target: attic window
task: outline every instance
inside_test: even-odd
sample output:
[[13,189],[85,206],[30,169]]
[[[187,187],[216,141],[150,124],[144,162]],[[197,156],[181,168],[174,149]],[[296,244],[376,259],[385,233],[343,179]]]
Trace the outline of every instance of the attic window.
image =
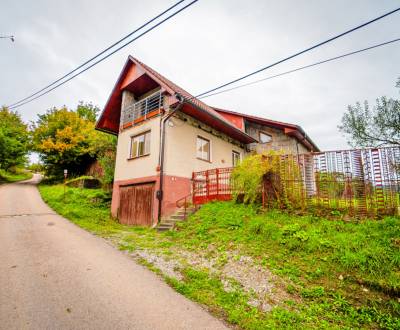
[[261,132],[260,130],[259,135],[259,143],[263,144],[268,143],[272,141],[272,136],[264,132]]

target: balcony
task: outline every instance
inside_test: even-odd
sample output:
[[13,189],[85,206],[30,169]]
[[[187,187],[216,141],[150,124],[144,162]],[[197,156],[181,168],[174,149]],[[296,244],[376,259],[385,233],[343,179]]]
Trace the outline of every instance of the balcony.
[[163,106],[163,97],[160,90],[156,92],[141,100],[136,102],[122,110],[121,117],[121,123],[122,129],[128,128],[153,117],[159,114]]

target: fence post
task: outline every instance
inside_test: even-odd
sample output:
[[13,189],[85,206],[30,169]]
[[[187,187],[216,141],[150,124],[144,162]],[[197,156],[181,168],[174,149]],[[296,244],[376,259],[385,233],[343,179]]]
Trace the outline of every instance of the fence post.
[[217,197],[216,197],[218,200],[219,192],[219,170],[217,167],[216,172],[216,193]]
[[196,192],[195,177],[195,172],[192,172],[192,200],[193,204],[195,204]]
[[205,171],[206,183],[206,198],[208,202],[209,199],[209,171],[207,170]]
[[361,150],[355,150],[353,154],[354,158],[354,166],[355,180],[354,197],[356,201],[355,210],[352,211],[355,213],[357,213],[363,216],[367,215],[366,187],[365,181],[365,177],[362,159],[362,154]]
[[228,195],[229,193],[231,200],[232,198],[232,197],[234,189],[234,185],[232,173],[233,172],[233,168],[231,167],[229,171],[228,180]]
[[385,210],[385,205],[383,189],[382,180],[381,162],[379,149],[373,149],[371,150],[372,158],[372,162],[373,172],[375,187],[375,198],[376,202],[377,212],[378,215],[382,214]]

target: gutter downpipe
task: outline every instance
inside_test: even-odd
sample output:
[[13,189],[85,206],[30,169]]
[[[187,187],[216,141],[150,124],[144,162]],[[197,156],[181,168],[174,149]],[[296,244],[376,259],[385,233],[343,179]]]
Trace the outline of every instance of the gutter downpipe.
[[177,107],[163,118],[162,118],[160,126],[162,131],[161,134],[160,148],[159,163],[160,179],[159,190],[157,191],[157,195],[156,195],[159,202],[158,205],[158,224],[161,220],[162,205],[163,195],[163,186],[164,166],[164,162],[165,140],[165,125],[169,118],[171,118],[176,112],[180,110],[183,105],[183,98],[178,94],[176,94],[176,98],[178,99],[179,103]]

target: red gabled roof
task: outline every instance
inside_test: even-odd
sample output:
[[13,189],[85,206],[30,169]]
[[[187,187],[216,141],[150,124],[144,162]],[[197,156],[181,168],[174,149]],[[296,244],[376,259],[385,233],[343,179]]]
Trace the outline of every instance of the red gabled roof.
[[[160,85],[162,90],[169,94],[171,107],[178,103],[177,95],[182,96],[184,104],[181,111],[186,113],[193,117],[239,141],[245,143],[255,142],[255,139],[251,137],[238,128],[212,108],[196,98],[189,93],[166,78],[145,64],[133,57],[129,56],[108,100],[104,109],[96,125],[97,129],[106,131],[114,134],[118,134],[119,128],[120,114],[122,94],[123,89],[127,88],[133,79],[138,79],[145,74],[155,81]],[[141,71],[132,73],[134,65],[140,67]]]
[[245,133],[244,120],[253,122],[283,130],[285,134],[294,137],[308,149],[314,151],[319,151],[319,149],[312,140],[308,137],[300,126],[259,117],[228,110],[211,107],[193,96],[185,90],[134,57],[129,56],[121,72],[109,98],[96,125],[96,129],[108,132],[117,135],[119,131],[121,102],[122,102],[122,90],[134,87],[139,91],[160,86],[162,91],[168,95],[170,107],[178,104],[178,95],[182,97],[183,101],[183,105],[180,111],[185,113],[241,142],[246,143],[256,142],[256,140]]
[[118,135],[120,122],[120,111],[115,111],[115,109],[121,109],[122,98],[120,92],[121,87],[123,80],[132,64],[128,58],[123,67],[110,95],[102,112],[98,120],[97,120],[95,128],[102,131],[116,135]]
[[[277,121],[251,115],[241,113],[229,110],[217,108],[214,107],[214,109],[221,114],[227,116],[234,124],[239,120],[236,118],[242,118],[248,121],[275,128],[283,130],[286,135],[293,136],[309,150],[314,151],[319,151],[319,149],[316,145],[300,126],[293,124]],[[234,118],[230,119],[230,117],[238,117]]]

